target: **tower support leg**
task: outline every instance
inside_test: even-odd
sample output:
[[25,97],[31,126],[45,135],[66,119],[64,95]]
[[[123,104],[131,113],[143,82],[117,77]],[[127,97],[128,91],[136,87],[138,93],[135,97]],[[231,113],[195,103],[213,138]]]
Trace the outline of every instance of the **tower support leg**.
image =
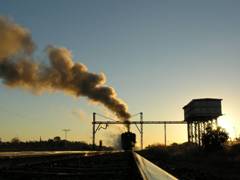
[[201,138],[200,127],[200,123],[197,124],[198,128],[198,144],[200,147],[201,142]]
[[197,137],[198,139],[197,134],[197,123],[195,121],[194,126],[194,130],[195,138],[194,136],[195,140],[195,143],[198,143],[198,141]]

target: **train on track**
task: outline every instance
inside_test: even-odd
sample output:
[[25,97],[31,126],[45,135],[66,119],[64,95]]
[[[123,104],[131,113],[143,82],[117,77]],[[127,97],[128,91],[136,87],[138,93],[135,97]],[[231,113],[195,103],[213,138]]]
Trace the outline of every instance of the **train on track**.
[[128,132],[122,133],[121,136],[121,141],[122,149],[125,150],[133,150],[135,146],[136,140],[136,134],[133,133],[129,131]]

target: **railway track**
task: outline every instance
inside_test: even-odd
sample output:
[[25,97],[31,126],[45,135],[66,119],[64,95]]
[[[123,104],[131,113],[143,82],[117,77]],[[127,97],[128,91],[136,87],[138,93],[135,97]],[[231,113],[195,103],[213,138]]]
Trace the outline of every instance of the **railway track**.
[[11,159],[12,163],[7,166],[3,167],[0,171],[0,179],[12,180],[25,179],[47,180],[48,179],[72,179],[70,180],[79,179],[114,179],[118,180],[123,179],[141,179],[141,176],[133,159],[132,152],[126,152],[122,153],[117,153],[95,154],[90,154],[87,156],[81,154],[52,156],[34,157],[27,157],[21,158]]
[[[4,158],[0,159],[2,166],[0,169],[0,180],[18,180],[22,179],[43,180],[74,180],[80,179],[82,180],[87,179],[91,180],[102,179],[107,180],[112,179],[116,180],[139,179],[158,179],[158,177],[169,177],[165,175],[156,174],[156,167],[149,166],[147,160],[145,162],[145,159],[133,152],[115,152],[113,153],[108,152],[101,154],[96,153],[84,154],[66,154],[43,156],[37,156],[33,157],[29,156],[24,157]],[[150,171],[146,171],[146,165],[150,167]],[[151,171],[154,171],[152,176]],[[169,178],[166,179],[171,179],[171,175]]]

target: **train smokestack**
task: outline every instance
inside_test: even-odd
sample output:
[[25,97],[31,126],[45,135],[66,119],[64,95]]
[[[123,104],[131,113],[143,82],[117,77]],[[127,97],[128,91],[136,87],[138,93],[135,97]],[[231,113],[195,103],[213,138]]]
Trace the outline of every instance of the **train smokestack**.
[[126,122],[127,133],[128,132],[130,132],[130,121],[129,120],[125,120]]

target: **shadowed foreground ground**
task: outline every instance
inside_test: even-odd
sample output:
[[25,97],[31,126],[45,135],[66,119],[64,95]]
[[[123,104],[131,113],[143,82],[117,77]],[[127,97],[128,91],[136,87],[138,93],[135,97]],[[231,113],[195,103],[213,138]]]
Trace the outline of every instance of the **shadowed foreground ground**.
[[134,164],[132,153],[128,152],[118,153],[86,156],[80,155],[64,155],[56,156],[34,157],[19,157],[11,159],[7,158],[0,160],[2,166],[0,172],[0,180],[15,180],[26,179],[47,180],[49,179],[54,180],[61,179],[65,180],[70,179],[72,180],[77,179],[114,179],[118,180],[125,179],[141,179],[141,177],[135,163]]
[[166,148],[162,146],[149,148],[149,149],[138,152],[141,155],[175,176],[180,179],[189,180],[240,180],[240,144],[232,146],[226,147],[224,150],[215,152],[205,152],[198,149],[194,146],[187,144],[183,144],[181,145],[173,145]]

